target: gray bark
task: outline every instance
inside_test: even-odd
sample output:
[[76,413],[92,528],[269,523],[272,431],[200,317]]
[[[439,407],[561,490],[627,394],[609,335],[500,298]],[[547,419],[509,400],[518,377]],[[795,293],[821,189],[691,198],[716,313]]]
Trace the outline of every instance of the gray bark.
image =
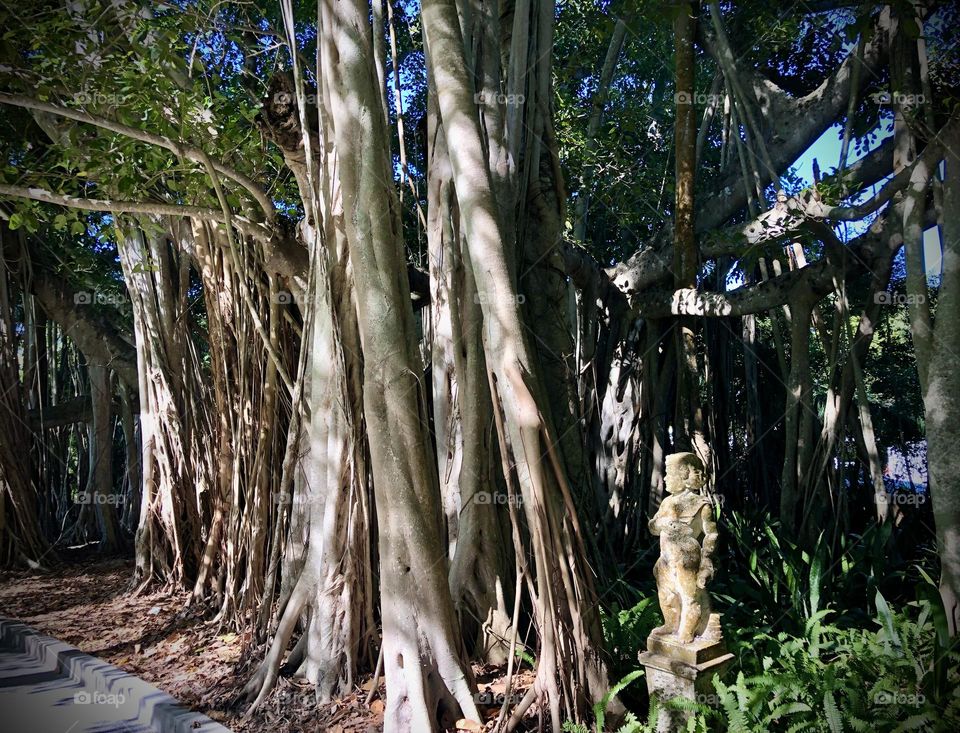
[[447,557],[438,508],[439,492],[428,442],[425,392],[419,381],[422,367],[416,349],[400,229],[399,211],[392,179],[373,53],[368,4],[359,0],[335,3],[327,0],[322,4],[321,71],[329,96],[330,123],[337,152],[346,233],[357,294],[357,306],[364,360],[364,406],[378,516],[384,664],[387,687],[385,731],[433,730],[462,716],[478,720],[470,669],[460,657],[453,606],[447,582]]
[[935,323],[927,387],[924,393],[927,430],[929,480],[941,565],[940,590],[946,612],[951,635],[956,635],[960,626],[960,453],[956,445],[956,429],[960,421],[960,372],[957,368],[957,357],[960,352],[960,136],[955,129],[945,140],[946,168],[942,241],[943,251],[943,273]]

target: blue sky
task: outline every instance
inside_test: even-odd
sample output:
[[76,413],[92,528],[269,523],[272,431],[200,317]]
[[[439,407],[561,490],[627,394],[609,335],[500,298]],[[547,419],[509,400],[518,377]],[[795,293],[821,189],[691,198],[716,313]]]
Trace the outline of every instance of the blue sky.
[[[820,170],[825,173],[838,165],[841,146],[842,125],[835,125],[829,129],[804,152],[794,165],[797,175],[804,180],[805,185],[813,185],[813,160],[817,160]],[[941,248],[938,227],[932,227],[924,232],[924,254],[927,278],[939,278],[941,270]],[[892,124],[886,123],[869,149],[875,148],[892,135]],[[887,179],[883,180],[864,193],[859,199],[865,200],[873,195]],[[851,227],[847,231],[847,236],[863,231],[864,225]],[[851,156],[851,163],[856,159]]]

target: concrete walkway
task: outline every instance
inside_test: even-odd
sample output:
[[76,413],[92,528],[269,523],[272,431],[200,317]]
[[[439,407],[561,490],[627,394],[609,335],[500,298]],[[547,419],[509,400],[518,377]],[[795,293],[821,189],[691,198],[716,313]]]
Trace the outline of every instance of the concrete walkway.
[[231,733],[228,729],[203,715],[181,707],[174,698],[140,679],[60,641],[41,634],[21,623],[0,617],[0,731],[7,733],[148,733]]

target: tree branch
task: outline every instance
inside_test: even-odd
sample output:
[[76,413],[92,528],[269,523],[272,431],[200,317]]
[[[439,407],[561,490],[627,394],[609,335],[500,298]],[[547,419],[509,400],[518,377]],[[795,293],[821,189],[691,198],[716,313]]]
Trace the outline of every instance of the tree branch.
[[[886,30],[890,23],[889,10],[885,10],[876,21],[871,40],[865,44],[862,59],[857,59],[856,49],[814,90],[802,98],[794,98],[753,70],[737,67],[737,73],[752,89],[769,131],[764,141],[770,154],[771,164],[777,174],[781,173],[845,111],[853,82],[853,64],[863,63],[859,84],[865,86],[878,68],[886,51],[885,42]],[[732,172],[711,189],[716,192],[702,199],[698,207],[697,230],[704,231],[718,227],[746,205],[746,195],[739,172]],[[770,182],[769,171],[762,171],[764,185]]]
[[[114,121],[84,112],[40,101],[24,95],[16,95],[0,92],[0,103],[52,114],[76,121],[96,126],[133,139],[167,149],[179,157],[190,160],[199,164],[204,165],[204,152],[196,147]],[[211,161],[215,170],[239,184],[251,194],[263,210],[268,222],[273,220],[275,214],[273,204],[260,186],[247,176],[219,162]]]
[[[42,188],[33,188],[0,184],[0,195],[33,200],[80,210],[181,217],[193,217],[225,224],[224,214],[220,211],[199,207],[148,202],[138,202],[83,198],[54,193]],[[272,237],[270,230],[261,224],[254,223],[242,217],[232,216],[231,221],[241,232],[259,240],[268,240]]]
[[708,317],[732,317],[767,311],[791,302],[794,294],[803,293],[819,300],[834,290],[838,283],[876,271],[904,241],[897,227],[888,225],[893,219],[882,218],[873,223],[870,229],[837,252],[799,269],[789,271],[775,278],[726,292],[712,292],[693,289],[665,290],[651,290],[631,299],[631,307],[635,315],[642,318],[661,318],[679,315],[690,315]]
[[135,346],[126,340],[107,315],[90,305],[91,299],[80,297],[81,293],[73,289],[64,279],[34,263],[31,279],[31,291],[48,317],[60,325],[65,335],[71,338],[89,361],[112,369],[123,383],[136,393],[138,392],[137,362]]
[[885,184],[876,195],[859,204],[851,206],[831,206],[823,203],[816,189],[809,189],[794,197],[782,197],[773,208],[742,228],[742,232],[748,243],[755,244],[781,237],[797,229],[810,220],[858,221],[878,210],[909,184],[917,171],[926,179],[925,171],[932,171],[943,155],[942,138],[958,125],[959,118],[955,115],[938,132],[912,164],[903,168]]

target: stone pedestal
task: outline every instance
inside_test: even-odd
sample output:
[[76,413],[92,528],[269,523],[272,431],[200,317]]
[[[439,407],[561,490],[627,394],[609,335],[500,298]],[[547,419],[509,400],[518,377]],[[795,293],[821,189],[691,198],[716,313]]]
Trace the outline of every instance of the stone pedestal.
[[[671,636],[652,635],[648,638],[647,651],[639,654],[639,660],[645,667],[648,690],[651,698],[661,703],[676,697],[684,697],[692,701],[704,702],[704,696],[714,694],[712,679],[723,670],[733,658],[733,654],[727,652],[721,639],[700,639],[688,644],[681,644]],[[686,729],[686,724],[691,712],[671,709],[660,704],[657,727],[658,733],[675,733]]]

